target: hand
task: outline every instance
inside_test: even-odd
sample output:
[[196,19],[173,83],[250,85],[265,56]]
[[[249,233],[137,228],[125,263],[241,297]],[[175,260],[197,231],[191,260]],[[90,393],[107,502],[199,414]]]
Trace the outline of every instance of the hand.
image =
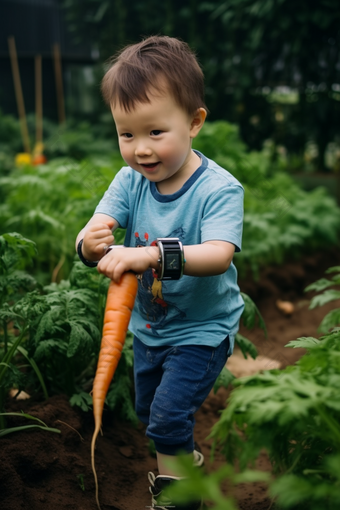
[[84,236],[82,248],[82,252],[85,259],[90,260],[96,261],[101,259],[105,253],[106,248],[114,243],[114,237],[111,230],[114,226],[114,222],[109,223],[98,223],[91,225],[89,225],[85,231]]
[[158,253],[159,253],[158,247],[151,247],[147,247],[118,249],[114,248],[100,260],[97,267],[98,271],[118,283],[123,273],[128,271],[132,271],[138,274],[142,273],[151,267],[157,268]]

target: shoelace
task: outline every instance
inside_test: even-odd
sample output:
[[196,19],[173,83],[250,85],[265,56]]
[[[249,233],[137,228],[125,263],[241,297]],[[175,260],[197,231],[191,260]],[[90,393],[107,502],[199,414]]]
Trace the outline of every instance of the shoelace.
[[[171,506],[171,500],[162,502],[162,504],[168,506],[163,506],[157,505],[157,501],[155,497],[159,496],[162,491],[157,494],[153,493],[152,489],[155,488],[155,483],[156,477],[153,472],[148,472],[148,479],[150,484],[149,491],[152,496],[152,508],[159,510],[168,510]],[[204,463],[204,456],[199,450],[193,450],[193,464],[197,467],[201,467]],[[177,477],[170,477],[174,479],[180,479]]]
[[[148,472],[148,478],[150,485],[149,490],[152,496],[152,506],[151,508],[159,510],[168,510],[171,508],[172,504],[170,500],[162,502],[162,505],[168,505],[166,506],[162,506],[157,504],[157,500],[155,498],[160,495],[162,491],[161,491],[157,494],[153,494],[152,488],[155,488],[155,483],[156,477],[153,472]],[[178,479],[180,479],[176,477],[172,477],[170,478]]]

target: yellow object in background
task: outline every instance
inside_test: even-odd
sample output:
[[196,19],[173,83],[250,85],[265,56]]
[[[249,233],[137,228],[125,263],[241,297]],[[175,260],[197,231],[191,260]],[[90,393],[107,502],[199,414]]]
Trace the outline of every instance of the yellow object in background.
[[44,146],[42,142],[37,142],[34,147],[33,151],[33,155],[36,156],[36,155],[40,155],[42,154],[44,150]]
[[31,165],[32,163],[32,157],[30,153],[24,152],[22,153],[20,153],[16,154],[15,159],[15,165],[18,167],[22,166]]

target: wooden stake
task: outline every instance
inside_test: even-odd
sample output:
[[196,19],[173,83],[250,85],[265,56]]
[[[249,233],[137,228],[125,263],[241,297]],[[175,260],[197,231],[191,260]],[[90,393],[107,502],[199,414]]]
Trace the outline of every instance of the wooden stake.
[[54,66],[55,68],[55,75],[57,95],[58,115],[60,125],[61,124],[66,121],[65,120],[64,95],[63,91],[62,70],[61,63],[60,48],[58,43],[53,45]]
[[35,55],[35,94],[36,116],[36,144],[42,144],[43,138],[43,115],[42,92],[42,62],[41,55]]
[[27,153],[31,153],[30,147],[30,143],[26,116],[23,96],[20,77],[17,55],[16,49],[15,40],[13,36],[8,38],[8,42],[11,64],[15,90],[16,99],[20,122],[20,126],[23,143],[24,148]]

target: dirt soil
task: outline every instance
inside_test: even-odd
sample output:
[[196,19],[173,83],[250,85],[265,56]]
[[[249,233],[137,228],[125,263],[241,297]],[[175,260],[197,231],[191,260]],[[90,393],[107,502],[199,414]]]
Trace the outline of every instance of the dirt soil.
[[[54,396],[46,401],[31,400],[22,401],[8,400],[6,411],[18,411],[23,410],[41,419],[50,426],[60,429],[60,434],[36,430],[10,434],[0,440],[0,506],[2,510],[96,510],[94,482],[90,462],[90,445],[94,422],[90,413],[86,414],[70,406],[65,396]],[[284,347],[288,342],[302,336],[319,336],[317,328],[326,313],[334,307],[332,303],[312,311],[308,310],[308,299],[312,296],[303,292],[305,286],[323,276],[328,267],[340,265],[340,253],[335,250],[326,253],[321,253],[277,267],[270,267],[262,272],[260,280],[254,284],[251,279],[240,281],[241,290],[247,293],[254,299],[262,314],[268,328],[268,339],[264,338],[263,330],[256,329],[250,332],[241,327],[241,332],[255,343],[259,352],[257,360],[244,360],[237,350],[228,362],[228,366],[235,375],[239,376],[294,363],[303,353],[303,349],[292,349]],[[149,454],[148,443],[143,426],[135,428],[126,423],[118,422],[112,414],[105,412],[103,424],[103,436],[98,438],[96,453],[97,472],[100,485],[100,498],[102,510],[144,510],[151,506],[147,476],[148,470],[157,473],[156,460]],[[195,439],[200,445],[206,459],[206,472],[215,471],[225,460],[218,451],[213,462],[209,462],[211,443],[207,438],[211,428],[218,419],[219,411],[225,407],[229,390],[220,388],[216,394],[211,393],[196,416]],[[263,483],[238,485],[235,494],[240,510],[268,510],[271,503]],[[294,304],[294,312],[288,316],[281,312],[276,305],[277,298]],[[268,472],[271,466],[264,451],[257,461],[257,468]],[[21,419],[11,418],[9,425],[17,425]]]

